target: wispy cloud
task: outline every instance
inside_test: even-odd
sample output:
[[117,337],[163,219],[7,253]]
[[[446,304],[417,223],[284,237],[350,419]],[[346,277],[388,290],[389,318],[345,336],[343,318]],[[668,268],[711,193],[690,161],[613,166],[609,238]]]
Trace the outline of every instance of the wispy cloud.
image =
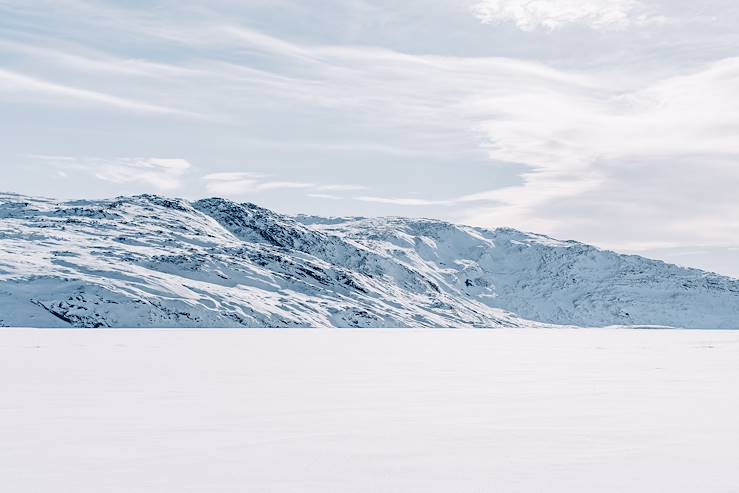
[[258,181],[256,180],[269,176],[263,173],[253,172],[220,172],[208,174],[203,177],[206,181],[228,181],[251,180]]
[[281,189],[299,189],[310,188],[315,187],[313,183],[306,182],[286,181],[272,181],[268,182],[260,183],[257,187],[257,191],[265,191]]
[[235,41],[239,41],[264,51],[278,55],[297,58],[309,61],[317,61],[317,58],[311,54],[310,50],[293,43],[266,34],[243,26],[227,25],[222,25],[217,27],[214,33],[217,37],[216,39],[230,38]]
[[513,22],[520,29],[526,31],[542,28],[553,30],[574,24],[580,24],[595,29],[621,29],[633,24],[644,24],[657,22],[664,19],[651,14],[642,2],[635,0],[482,0],[474,6],[474,12],[483,23]]
[[198,118],[202,116],[196,113],[139,101],[122,98],[100,92],[67,86],[50,82],[0,68],[0,93],[24,93],[39,94],[56,97],[56,101],[62,103],[71,99],[88,103],[92,103],[129,111],[170,115],[174,115],[182,117]]
[[249,193],[256,193],[275,190],[286,189],[303,189],[315,187],[314,183],[291,181],[264,180],[268,175],[250,172],[223,172],[209,174],[203,177],[206,182],[206,190],[210,193],[226,196],[242,196]]
[[175,190],[181,186],[181,178],[192,165],[184,159],[140,158],[133,159],[123,159],[113,162],[101,164],[95,175],[98,179],[120,184],[139,183],[152,186],[163,191]]
[[201,71],[180,66],[139,59],[114,57],[107,54],[74,44],[65,44],[62,49],[0,39],[0,51],[19,54],[37,59],[42,59],[48,64],[53,64],[84,73],[105,73],[148,78],[164,78],[188,76],[201,76],[205,74]]
[[316,186],[315,189],[321,191],[330,191],[334,192],[349,191],[357,191],[366,190],[368,187],[360,185],[342,184],[331,184],[329,185],[324,185]]
[[[479,127],[490,139],[489,153],[492,159],[528,163],[533,166],[523,185],[489,191],[485,196],[500,203],[498,207],[469,211],[464,220],[477,224],[507,224],[559,234],[583,237],[616,247],[639,228],[641,240],[645,242],[691,236],[703,242],[728,242],[739,236],[739,203],[731,197],[739,180],[739,168],[727,164],[739,158],[739,104],[732,95],[739,84],[739,59],[725,59],[692,74],[667,78],[631,92],[609,91],[605,80],[601,92],[563,91],[537,94],[526,92],[490,102],[506,115],[506,119],[490,119]],[[601,220],[608,217],[610,227],[604,231]]]
[[[364,190],[365,186],[346,184],[335,184],[319,185],[311,182],[276,180],[271,180],[269,175],[261,173],[247,172],[221,172],[209,174],[203,177],[206,183],[206,190],[210,193],[236,197],[251,193],[258,193],[275,190],[304,189],[316,192],[336,192]],[[316,198],[342,198],[335,195],[316,193],[312,193],[308,196]]]
[[229,197],[230,196],[238,196],[255,190],[260,181],[265,175],[260,173],[244,172],[221,172],[209,174],[203,177],[206,182],[206,189],[208,193]]
[[310,193],[306,196],[313,198],[321,199],[334,200],[342,200],[345,198],[340,196],[330,194],[320,193]]
[[57,168],[59,176],[68,177],[70,173],[82,173],[93,176],[100,180],[117,184],[135,184],[149,186],[159,191],[168,192],[178,189],[183,185],[183,178],[192,166],[187,160],[178,158],[129,158],[125,157],[112,159],[85,157],[42,155],[30,155],[31,158],[43,161]]
[[365,202],[370,202],[401,206],[421,206],[444,205],[453,205],[454,201],[444,200],[437,200],[413,198],[401,197],[387,197],[365,196],[361,196],[356,199]]
[[52,162],[75,162],[78,158],[71,156],[52,155],[36,154],[28,154],[27,157],[38,160]]
[[469,205],[473,203],[485,203],[489,206],[495,203],[500,204],[499,199],[497,196],[498,190],[468,194],[446,199],[420,198],[410,197],[394,197],[360,196],[355,199],[365,202],[370,202],[402,206],[420,207],[423,206],[435,206],[439,205],[444,206],[465,205]]

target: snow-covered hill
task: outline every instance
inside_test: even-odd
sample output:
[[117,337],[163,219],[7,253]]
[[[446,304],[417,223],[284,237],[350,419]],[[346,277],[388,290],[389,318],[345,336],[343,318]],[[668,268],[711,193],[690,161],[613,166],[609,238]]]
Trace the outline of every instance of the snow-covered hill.
[[590,326],[623,325],[655,325],[700,328],[739,328],[739,280],[638,257],[621,255],[579,243],[506,229],[487,230],[431,220],[399,218],[327,218],[281,215],[260,207],[215,198],[192,202],[147,195],[106,200],[61,202],[0,193],[0,325],[52,327],[292,327],[315,326],[366,327],[476,326],[481,327],[567,325]]

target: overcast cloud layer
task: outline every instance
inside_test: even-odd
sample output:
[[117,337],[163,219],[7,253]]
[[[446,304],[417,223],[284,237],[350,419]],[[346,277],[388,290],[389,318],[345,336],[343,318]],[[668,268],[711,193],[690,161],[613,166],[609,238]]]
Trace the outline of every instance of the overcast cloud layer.
[[739,275],[739,52],[739,4],[730,0],[493,0],[410,0],[403,2],[359,0],[226,0],[203,2],[162,1],[0,0],[0,129],[3,190],[60,197],[95,197],[150,192],[193,198],[217,194],[291,213],[427,216],[484,226],[510,226]]

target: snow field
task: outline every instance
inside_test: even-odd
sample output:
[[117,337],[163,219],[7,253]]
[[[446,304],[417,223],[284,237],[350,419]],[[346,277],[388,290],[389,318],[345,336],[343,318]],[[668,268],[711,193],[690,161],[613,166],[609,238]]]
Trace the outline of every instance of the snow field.
[[739,331],[607,330],[151,330],[58,330],[4,329],[0,333],[0,490],[11,493],[64,492],[84,493],[245,492],[656,492],[739,492]]

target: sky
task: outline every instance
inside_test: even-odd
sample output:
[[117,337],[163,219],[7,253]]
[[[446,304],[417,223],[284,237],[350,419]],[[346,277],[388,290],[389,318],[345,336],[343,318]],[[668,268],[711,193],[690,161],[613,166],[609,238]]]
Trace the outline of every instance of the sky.
[[214,196],[253,202],[280,212],[338,215],[430,217],[483,227],[507,226],[739,276],[739,2],[732,0],[235,0],[186,1],[0,0],[0,190],[61,198],[99,198],[148,192],[191,199]]

